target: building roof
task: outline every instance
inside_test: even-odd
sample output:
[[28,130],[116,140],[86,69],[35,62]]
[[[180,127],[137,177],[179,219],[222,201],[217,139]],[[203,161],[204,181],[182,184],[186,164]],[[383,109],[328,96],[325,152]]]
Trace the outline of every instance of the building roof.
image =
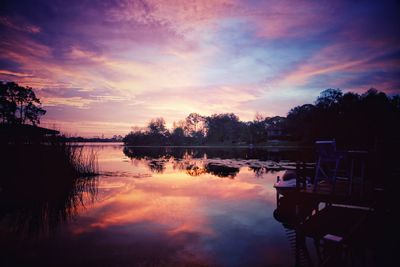
[[5,136],[9,137],[16,136],[24,136],[26,137],[37,136],[56,135],[60,133],[59,131],[45,128],[26,124],[0,124],[0,136]]

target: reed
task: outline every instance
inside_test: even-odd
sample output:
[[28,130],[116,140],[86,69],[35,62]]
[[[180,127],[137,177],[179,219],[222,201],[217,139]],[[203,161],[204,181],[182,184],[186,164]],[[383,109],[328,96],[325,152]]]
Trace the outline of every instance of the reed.
[[57,140],[38,144],[18,144],[0,146],[0,223],[5,223],[10,231],[17,232],[24,236],[46,235],[57,229],[59,224],[63,223],[77,214],[79,210],[89,203],[94,201],[97,193],[97,177],[99,170],[96,153],[92,150]]
[[91,149],[85,149],[84,146],[71,143],[61,142],[55,142],[48,145],[51,149],[55,149],[54,153],[59,153],[60,156],[64,157],[63,163],[67,166],[64,166],[75,174],[75,176],[80,177],[85,176],[85,177],[98,175],[99,171],[99,168],[97,160],[97,154]]

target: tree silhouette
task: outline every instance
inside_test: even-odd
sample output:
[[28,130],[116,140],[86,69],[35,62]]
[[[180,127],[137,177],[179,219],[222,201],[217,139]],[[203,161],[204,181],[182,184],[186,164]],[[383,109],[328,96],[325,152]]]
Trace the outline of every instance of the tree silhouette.
[[224,114],[215,114],[211,116],[206,118],[207,136],[208,142],[213,143],[235,143],[239,141],[241,136],[242,130],[242,124],[239,119],[235,114],[231,113],[226,113]]
[[254,120],[250,122],[247,124],[249,141],[251,144],[258,143],[265,141],[266,141],[266,118],[263,117],[260,113],[256,113],[255,116]]
[[171,144],[174,145],[183,145],[185,142],[186,137],[185,136],[183,128],[179,127],[176,127],[172,132],[170,138]]
[[320,95],[315,102],[316,106],[321,108],[326,109],[331,107],[339,103],[339,100],[342,98],[343,94],[341,90],[339,89],[334,89],[330,88],[321,92]]
[[383,141],[397,140],[400,135],[400,131],[396,124],[400,119],[400,113],[399,96],[389,97],[384,93],[372,88],[362,95],[350,92],[344,94],[338,89],[328,89],[322,92],[315,102],[315,105],[309,104],[298,106],[290,110],[287,117],[287,128],[293,138],[307,143],[311,143],[319,139],[336,139],[340,144],[355,147],[372,147],[376,144]]
[[20,86],[13,82],[0,82],[0,114],[1,122],[4,123],[14,124],[16,123],[21,124],[30,123],[35,125],[40,123],[40,117],[47,112],[41,108],[41,102],[36,96],[32,88]]
[[187,131],[191,136],[198,131],[202,130],[201,127],[203,123],[204,125],[205,118],[202,116],[196,113],[192,113],[188,115],[185,120],[185,127]]
[[161,118],[156,118],[151,120],[148,125],[147,127],[148,127],[150,134],[159,135],[165,135],[167,131],[165,124],[165,120],[164,119],[160,117]]

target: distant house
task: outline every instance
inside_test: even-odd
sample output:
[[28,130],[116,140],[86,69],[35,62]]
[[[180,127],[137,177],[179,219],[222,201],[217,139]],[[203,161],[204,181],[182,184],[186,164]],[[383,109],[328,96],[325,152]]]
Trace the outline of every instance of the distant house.
[[272,125],[268,127],[267,128],[267,133],[268,139],[279,139],[283,137],[286,137],[287,135],[284,130],[280,125]]
[[286,118],[284,117],[276,116],[266,120],[266,126],[267,138],[270,140],[285,139],[289,136],[284,126]]
[[16,143],[14,142],[22,143],[26,143],[39,142],[49,137],[59,135],[60,131],[45,128],[31,125],[23,124],[0,124],[0,143]]

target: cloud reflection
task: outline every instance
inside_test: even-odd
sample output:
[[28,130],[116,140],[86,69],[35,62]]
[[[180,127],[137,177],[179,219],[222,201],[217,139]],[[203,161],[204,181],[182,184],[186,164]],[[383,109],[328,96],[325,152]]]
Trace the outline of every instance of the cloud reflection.
[[[167,261],[172,261],[211,265],[216,264],[228,265],[234,262],[237,257],[242,259],[241,252],[229,260],[227,254],[256,249],[252,246],[269,246],[270,241],[263,241],[255,235],[248,235],[254,231],[260,231],[261,236],[269,231],[267,226],[259,227],[271,219],[267,213],[258,212],[262,209],[273,209],[275,204],[275,197],[272,186],[276,174],[265,174],[262,179],[255,179],[253,171],[246,168],[241,168],[233,182],[229,179],[221,179],[211,174],[206,174],[195,177],[189,175],[185,172],[176,171],[171,161],[167,161],[164,173],[153,173],[152,177],[131,179],[127,177],[116,177],[108,176],[100,179],[98,194],[98,202],[84,212],[78,222],[69,228],[79,239],[97,238],[102,234],[109,244],[119,246],[134,239],[138,243],[130,245],[136,249],[144,250],[144,255],[154,255],[153,259],[162,258]],[[136,160],[136,168],[145,170],[144,166],[146,160]],[[241,237],[244,246],[237,244],[233,240]],[[261,257],[256,263],[266,261]],[[230,262],[220,262],[223,258]],[[157,247],[163,248],[159,253]],[[134,258],[135,253],[128,258]],[[165,249],[172,249],[167,253]],[[265,189],[270,188],[271,193]]]

